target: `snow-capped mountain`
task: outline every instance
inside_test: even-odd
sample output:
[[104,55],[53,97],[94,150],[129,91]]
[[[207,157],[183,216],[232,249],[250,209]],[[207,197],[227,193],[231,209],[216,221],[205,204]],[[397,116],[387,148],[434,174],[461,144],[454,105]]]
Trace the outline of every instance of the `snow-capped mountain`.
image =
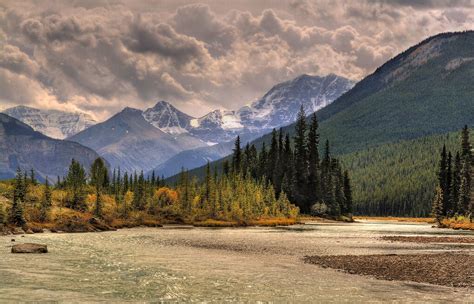
[[160,101],[153,107],[148,109],[143,112],[143,117],[150,123],[157,128],[167,133],[172,134],[179,134],[186,133],[190,127],[190,121],[194,119],[194,118],[180,111],[170,104],[165,101]]
[[[326,106],[331,103],[344,93],[353,87],[354,83],[348,79],[332,74],[325,77],[302,75],[292,80],[278,84],[260,99],[247,106],[243,107],[236,111],[215,110],[200,118],[190,118],[188,123],[181,123],[180,127],[186,125],[186,132],[204,141],[209,145],[216,144],[211,147],[202,147],[180,152],[154,169],[167,177],[177,173],[183,168],[191,169],[203,165],[208,161],[216,160],[231,153],[235,137],[240,134],[242,142],[250,141],[268,132],[272,129],[288,125],[294,122],[302,104],[308,115]],[[165,124],[159,128],[165,131]]]
[[199,118],[192,117],[180,111],[165,101],[158,102],[155,106],[144,111],[143,116],[152,125],[169,134],[177,134],[188,133],[210,144],[227,142],[234,139],[237,135],[250,134],[256,137],[273,129],[293,123],[296,119],[301,104],[308,115],[326,106],[353,87],[354,82],[345,78],[331,74],[323,77],[317,76],[302,75],[292,80],[281,83],[275,86],[260,99],[235,111],[215,110]]
[[308,115],[328,105],[344,93],[354,86],[354,82],[334,74],[331,74],[324,77],[316,76],[302,75],[292,80],[281,83],[275,86],[259,100],[251,104],[251,106],[241,108],[238,112],[242,122],[249,130],[271,129],[290,124],[296,121],[297,115],[302,104]]
[[73,135],[91,126],[97,124],[92,117],[86,114],[77,112],[75,113],[56,110],[42,110],[25,106],[17,106],[7,109],[3,113],[15,118],[32,127],[36,131],[38,131],[50,137],[58,139],[63,139]]

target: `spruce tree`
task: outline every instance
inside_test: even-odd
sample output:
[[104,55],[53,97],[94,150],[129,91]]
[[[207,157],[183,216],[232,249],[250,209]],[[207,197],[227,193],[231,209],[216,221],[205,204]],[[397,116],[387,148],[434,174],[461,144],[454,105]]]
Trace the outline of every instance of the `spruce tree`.
[[308,135],[308,144],[307,142],[309,172],[308,179],[308,198],[311,205],[315,203],[319,200],[321,196],[320,181],[320,169],[319,144],[318,123],[317,119],[316,114],[313,114],[310,125]]
[[448,152],[447,164],[446,173],[446,191],[443,198],[444,202],[444,215],[449,216],[450,216],[453,210],[451,194],[452,184],[452,156],[451,152]]
[[289,134],[286,134],[285,139],[282,162],[283,170],[282,185],[282,189],[287,195],[290,200],[293,200],[293,180],[294,170],[293,153],[290,140]]
[[470,143],[470,139],[469,130],[467,126],[468,125],[465,125],[461,133],[461,157],[464,159],[468,159],[471,163],[473,159],[472,154],[472,148]]
[[35,176],[35,172],[33,168],[30,171],[30,181],[32,185],[37,185],[37,181]]
[[48,221],[49,217],[49,212],[52,206],[52,196],[51,189],[49,183],[48,178],[46,177],[42,199],[40,205],[40,219],[43,223],[44,222]]
[[344,190],[344,197],[345,201],[343,213],[346,215],[351,215],[353,212],[352,190],[351,185],[349,174],[350,173],[346,170],[345,169],[344,176],[343,186]]
[[228,176],[230,172],[229,160],[228,162],[227,158],[225,161],[224,159],[222,171],[225,176]]
[[459,195],[458,206],[458,213],[461,214],[466,214],[468,210],[471,199],[470,194],[471,190],[470,162],[466,159],[462,162],[461,177],[461,179]]
[[270,183],[274,184],[276,178],[275,174],[276,170],[276,167],[278,163],[278,153],[279,149],[278,144],[277,133],[275,129],[274,130],[273,128],[270,148],[268,152],[268,156],[266,166],[267,167],[266,172],[267,177]]
[[85,200],[85,192],[86,176],[84,168],[76,160],[72,159],[66,179],[66,183],[68,192],[67,207],[77,210],[86,211],[87,207]]
[[146,192],[145,185],[145,181],[143,172],[142,170],[139,176],[138,176],[134,186],[133,207],[137,210],[144,210],[146,206],[145,205],[145,196]]
[[128,172],[126,172],[124,173],[123,182],[123,186],[122,191],[123,189],[123,194],[125,194],[129,189],[129,183]]
[[258,168],[259,166],[258,173],[259,171],[258,175],[261,179],[262,178],[266,177],[267,159],[268,159],[266,147],[265,142],[263,142],[262,145],[261,152],[260,150],[259,158],[258,163],[259,161]]
[[240,173],[242,162],[242,154],[241,147],[240,136],[237,136],[236,140],[235,140],[233,152],[232,163],[232,168],[234,172],[239,173]]
[[153,169],[151,179],[151,183],[154,187],[156,185],[156,181],[155,172]]
[[10,223],[17,226],[21,227],[25,225],[26,221],[24,217],[23,206],[21,205],[23,205],[22,201],[18,200],[14,200],[10,211]]
[[210,180],[212,179],[211,175],[210,164],[208,160],[206,167],[205,186],[205,191],[204,195],[205,201],[206,204],[210,204],[209,203],[211,196],[212,187],[211,186],[212,181]]
[[435,218],[437,224],[440,225],[443,217],[443,212],[444,208],[443,203],[443,193],[441,187],[438,186],[436,189],[435,197],[433,201],[432,208],[432,213]]
[[13,201],[25,201],[26,193],[26,186],[24,178],[23,179],[23,174],[20,168],[17,168],[17,170],[14,184]]
[[448,160],[446,147],[447,146],[443,145],[438,170],[438,182],[441,189],[443,193],[443,214],[446,214],[446,200],[447,196],[446,195],[448,187],[449,189],[448,180],[448,171],[447,173],[448,165]]
[[329,209],[333,202],[332,176],[331,167],[331,158],[329,141],[326,139],[324,154],[321,164],[321,194],[323,202],[327,205]]
[[306,126],[305,114],[303,106],[301,106],[295,125],[294,146],[294,164],[293,187],[293,198],[296,203],[304,213],[309,212],[309,204],[306,193],[308,173],[308,157],[306,131],[307,127]]
[[452,209],[451,215],[458,213],[458,209],[459,193],[461,182],[461,176],[462,166],[460,154],[461,153],[457,152],[455,158],[454,163],[454,167],[452,175],[451,190],[450,189],[451,196],[451,200],[450,205]]

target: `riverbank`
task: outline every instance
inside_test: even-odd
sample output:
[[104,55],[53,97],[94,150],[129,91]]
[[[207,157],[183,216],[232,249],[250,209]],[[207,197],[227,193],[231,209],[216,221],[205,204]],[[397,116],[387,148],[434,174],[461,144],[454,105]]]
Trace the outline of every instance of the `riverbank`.
[[[304,303],[327,302],[349,302],[353,303],[370,302],[444,302],[461,303],[474,298],[473,288],[426,284],[400,280],[386,280],[364,275],[351,275],[335,269],[304,263],[304,256],[341,256],[345,255],[368,256],[395,254],[404,255],[433,254],[451,252],[462,254],[474,254],[471,244],[394,242],[380,239],[385,236],[442,237],[474,238],[472,232],[443,229],[432,229],[430,224],[421,224],[370,221],[349,224],[338,222],[308,222],[304,225],[269,227],[251,227],[214,229],[188,226],[164,225],[161,229],[149,228],[137,228],[98,233],[59,234],[55,233],[27,234],[11,242],[12,237],[0,237],[0,302],[41,301],[66,302],[73,298],[78,302],[152,302],[293,302]],[[42,255],[28,256],[11,254],[11,244],[28,243],[47,244],[49,253]],[[42,285],[39,291],[38,282]]]
[[[435,224],[435,218],[424,218],[402,217],[379,217],[357,216],[353,217],[355,220],[370,221],[390,222],[413,223],[424,223]],[[457,230],[470,230],[474,231],[474,222],[471,222],[468,218],[464,217],[458,217],[456,218],[446,218],[442,220],[440,225],[436,228],[445,228]]]
[[17,234],[29,234],[49,232],[56,233],[76,233],[95,232],[114,231],[118,229],[143,227],[151,227],[158,228],[164,225],[188,225],[196,227],[223,228],[252,227],[265,227],[288,226],[302,223],[297,218],[273,217],[248,220],[232,221],[208,219],[195,221],[190,219],[176,218],[171,218],[157,219],[143,214],[125,219],[119,218],[109,218],[105,219],[95,217],[91,214],[74,212],[69,212],[57,217],[55,221],[45,222],[29,222],[23,226],[19,227],[8,225],[0,225],[0,235]]

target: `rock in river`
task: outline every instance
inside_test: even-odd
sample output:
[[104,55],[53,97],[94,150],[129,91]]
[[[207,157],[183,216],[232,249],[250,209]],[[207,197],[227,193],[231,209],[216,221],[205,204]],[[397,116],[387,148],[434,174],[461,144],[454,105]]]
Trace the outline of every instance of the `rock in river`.
[[13,246],[11,252],[14,253],[46,253],[48,252],[47,245],[41,244],[27,243],[23,243],[25,244],[17,244]]

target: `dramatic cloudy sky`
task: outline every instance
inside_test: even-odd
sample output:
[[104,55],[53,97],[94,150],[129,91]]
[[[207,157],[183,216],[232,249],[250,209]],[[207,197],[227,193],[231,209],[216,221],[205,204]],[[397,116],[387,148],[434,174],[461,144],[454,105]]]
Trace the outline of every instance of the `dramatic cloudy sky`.
[[214,1],[154,0],[150,1],[130,0],[30,0],[0,0],[0,108],[21,104],[37,107],[84,111],[92,114],[101,121],[125,106],[145,108],[164,98],[187,113],[197,116],[216,108],[235,109],[260,97],[273,85],[304,73],[318,75],[333,73],[358,81],[392,56],[427,37],[440,32],[474,28],[474,1],[397,0],[318,1],[300,0],[231,0]]

